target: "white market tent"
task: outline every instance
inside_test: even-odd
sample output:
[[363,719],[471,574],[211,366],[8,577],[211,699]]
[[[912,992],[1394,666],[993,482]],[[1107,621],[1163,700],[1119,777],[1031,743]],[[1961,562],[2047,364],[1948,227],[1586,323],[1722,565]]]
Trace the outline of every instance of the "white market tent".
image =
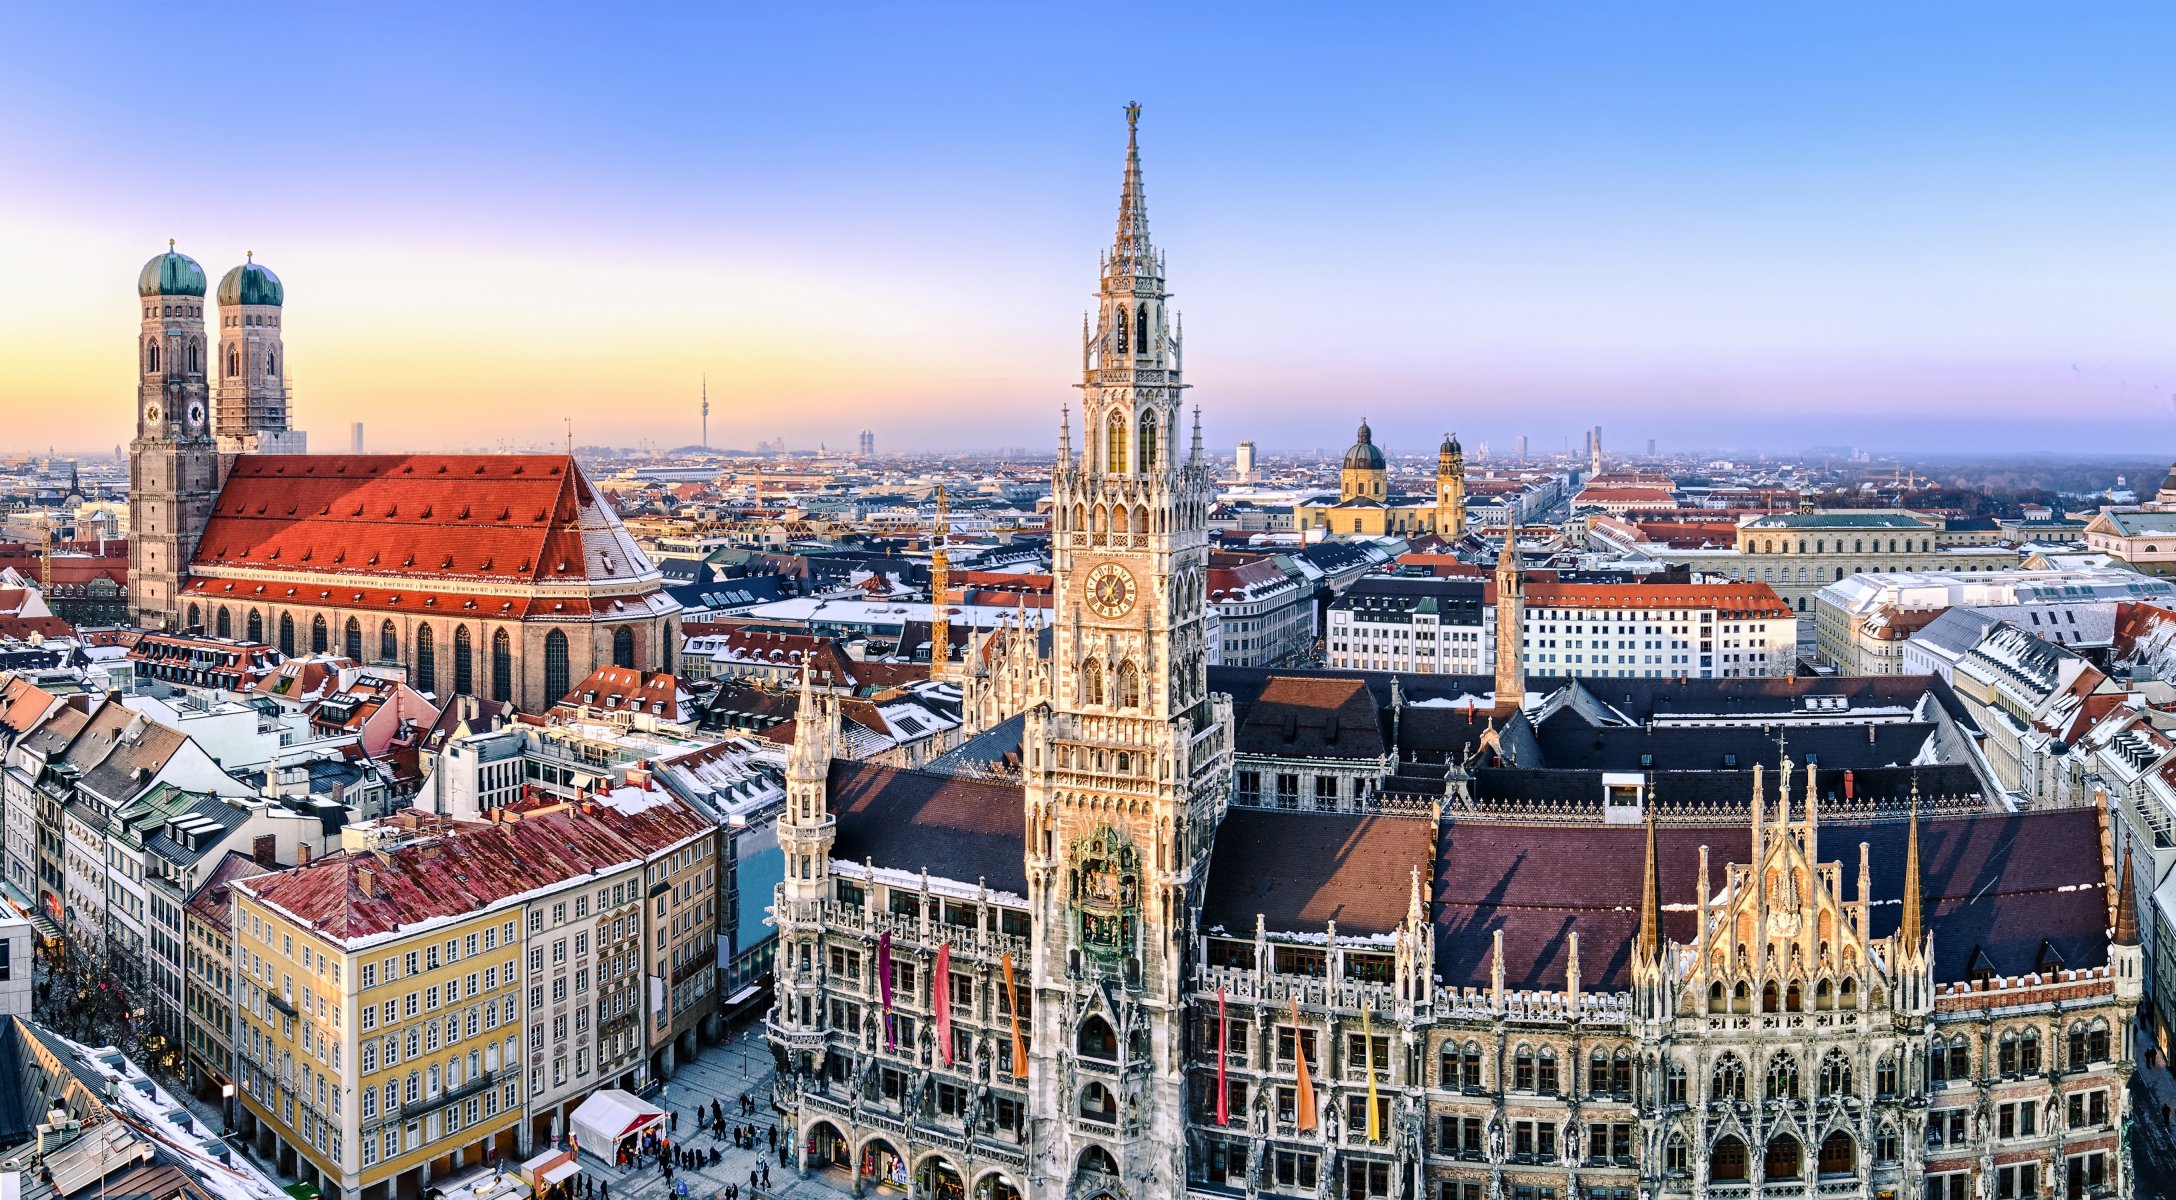
[[664,1122],[667,1116],[665,1110],[621,1089],[602,1089],[592,1094],[569,1117],[569,1132],[575,1137],[580,1148],[608,1162],[614,1159],[617,1147],[628,1139]]

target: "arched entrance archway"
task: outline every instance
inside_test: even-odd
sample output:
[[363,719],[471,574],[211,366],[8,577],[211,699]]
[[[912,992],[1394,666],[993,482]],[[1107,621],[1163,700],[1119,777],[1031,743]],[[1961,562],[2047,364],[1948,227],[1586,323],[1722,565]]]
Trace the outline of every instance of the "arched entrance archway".
[[820,1120],[811,1125],[804,1135],[805,1165],[811,1169],[835,1169],[850,1179],[854,1166],[851,1143],[832,1122]]
[[1709,1178],[1711,1183],[1732,1182],[1744,1182],[1747,1178],[1748,1163],[1746,1145],[1734,1135],[1727,1135],[1716,1142],[1709,1155]]
[[958,1170],[941,1155],[933,1154],[923,1160],[915,1175],[915,1194],[919,1200],[966,1200],[964,1182]]
[[986,1174],[976,1183],[973,1194],[973,1200],[1021,1200],[1021,1191],[1004,1173],[992,1171]]
[[1851,1136],[1841,1129],[1829,1134],[1821,1143],[1818,1156],[1818,1172],[1823,1175],[1852,1174],[1856,1168],[1856,1146]]
[[903,1191],[909,1187],[909,1175],[906,1161],[889,1141],[878,1136],[864,1143],[859,1159],[860,1181],[867,1185],[894,1188]]
[[1782,1133],[1777,1135],[1768,1142],[1764,1156],[1763,1179],[1787,1179],[1801,1176],[1803,1169],[1803,1148],[1801,1142],[1792,1134]]

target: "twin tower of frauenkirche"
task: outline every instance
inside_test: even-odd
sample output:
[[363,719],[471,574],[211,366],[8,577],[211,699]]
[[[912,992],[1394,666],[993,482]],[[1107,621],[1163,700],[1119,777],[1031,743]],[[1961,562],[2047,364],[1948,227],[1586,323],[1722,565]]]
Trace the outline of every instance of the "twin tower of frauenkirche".
[[302,436],[290,428],[285,356],[281,336],[284,290],[279,278],[251,257],[222,278],[216,293],[219,328],[215,344],[206,338],[206,274],[196,261],[170,245],[144,265],[136,282],[142,316],[136,358],[139,375],[136,434],[131,445],[130,597],[133,621],[144,628],[165,628],[173,622],[181,585],[229,464],[241,452],[302,452]]

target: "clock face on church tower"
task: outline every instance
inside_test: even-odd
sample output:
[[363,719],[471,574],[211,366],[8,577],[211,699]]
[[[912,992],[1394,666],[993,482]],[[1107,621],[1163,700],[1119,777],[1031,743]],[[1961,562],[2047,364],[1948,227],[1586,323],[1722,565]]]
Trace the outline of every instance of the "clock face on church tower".
[[1086,579],[1087,602],[1091,610],[1103,619],[1114,619],[1124,616],[1133,606],[1136,593],[1135,581],[1127,569],[1117,563],[1105,562],[1092,569]]

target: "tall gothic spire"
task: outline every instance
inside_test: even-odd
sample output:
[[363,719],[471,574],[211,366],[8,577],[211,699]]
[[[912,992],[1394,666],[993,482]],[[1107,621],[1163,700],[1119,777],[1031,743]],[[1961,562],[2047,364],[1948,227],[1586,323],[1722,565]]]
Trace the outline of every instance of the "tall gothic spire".
[[1650,791],[1646,803],[1647,811],[1645,853],[1640,920],[1636,945],[1636,954],[1640,963],[1649,964],[1656,962],[1660,957],[1663,934],[1661,917],[1655,797]]
[[2118,878],[2118,893],[2114,925],[2111,942],[2119,946],[2136,946],[2140,943],[2132,871],[2132,856],[2130,846],[2126,842]]
[[1114,247],[1110,264],[1110,274],[1115,277],[1153,278],[1158,274],[1150,241],[1138,149],[1137,130],[1141,107],[1138,103],[1129,103],[1126,108],[1129,131],[1127,152]]
[[1901,923],[1899,936],[1904,953],[1916,955],[1922,942],[1922,894],[1918,823],[1916,778],[1913,783],[1913,793],[1908,836],[1906,869]]

